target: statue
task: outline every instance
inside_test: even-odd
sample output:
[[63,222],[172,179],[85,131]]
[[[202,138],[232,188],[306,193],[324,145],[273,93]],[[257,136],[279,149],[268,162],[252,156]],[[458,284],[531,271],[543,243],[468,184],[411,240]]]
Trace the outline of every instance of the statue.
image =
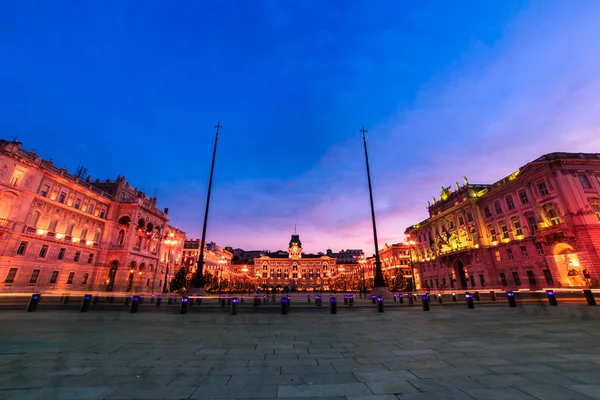
[[458,191],[460,188],[460,186],[458,182],[456,182],[456,190]]
[[466,176],[463,176],[464,184],[467,186],[469,184],[468,180]]
[[432,207],[431,206],[431,203],[428,199],[428,208]]

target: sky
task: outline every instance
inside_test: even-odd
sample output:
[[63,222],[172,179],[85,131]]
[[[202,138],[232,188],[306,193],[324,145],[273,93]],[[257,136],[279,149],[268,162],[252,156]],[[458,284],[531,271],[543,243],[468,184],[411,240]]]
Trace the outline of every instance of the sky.
[[306,252],[357,248],[373,255],[374,248],[361,126],[366,130],[380,248],[404,240],[404,229],[427,218],[426,202],[467,175],[471,183],[494,183],[541,155],[554,151],[600,152],[600,1],[440,1],[414,2],[391,0],[253,0],[50,2],[24,0],[0,4],[0,138],[11,139],[17,134],[24,148],[73,171],[82,164],[94,180],[125,176],[131,185],[157,198],[159,208],[169,207],[170,223],[186,232],[188,237],[200,238],[217,121],[221,122],[206,240],[246,250],[286,249],[295,225]]

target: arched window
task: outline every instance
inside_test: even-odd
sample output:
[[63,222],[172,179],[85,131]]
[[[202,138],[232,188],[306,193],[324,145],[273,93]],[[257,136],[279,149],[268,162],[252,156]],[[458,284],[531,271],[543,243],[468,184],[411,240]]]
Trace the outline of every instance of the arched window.
[[65,235],[69,236],[72,235],[73,227],[74,229],[74,224],[73,222],[69,222],[66,230]]
[[82,231],[80,236],[80,240],[83,242],[86,241],[88,230],[87,226],[86,228],[85,226]]
[[589,199],[592,209],[595,213],[599,221],[600,221],[600,199],[596,198],[593,198]]
[[120,230],[118,236],[117,241],[117,245],[122,245],[124,244],[124,240],[125,232],[124,230]]
[[40,212],[36,210],[31,213],[27,223],[27,225],[32,227],[36,227],[37,225],[38,219],[39,221]]
[[58,219],[54,218],[50,221],[50,223],[48,229],[49,232],[55,232],[58,223]]
[[97,243],[98,243],[100,238],[100,233],[101,235],[100,231],[96,231],[94,234],[94,236],[93,241]]

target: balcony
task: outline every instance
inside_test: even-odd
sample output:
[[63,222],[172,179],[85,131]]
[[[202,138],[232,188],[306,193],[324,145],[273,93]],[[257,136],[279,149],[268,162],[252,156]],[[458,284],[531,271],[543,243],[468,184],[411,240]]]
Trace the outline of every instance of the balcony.
[[5,219],[0,219],[0,229],[14,230],[15,224],[15,222]]

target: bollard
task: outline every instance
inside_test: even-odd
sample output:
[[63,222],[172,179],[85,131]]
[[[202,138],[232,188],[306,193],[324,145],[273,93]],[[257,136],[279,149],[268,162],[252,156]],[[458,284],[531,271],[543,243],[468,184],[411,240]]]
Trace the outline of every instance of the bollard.
[[291,306],[291,297],[289,294],[287,297],[286,295],[288,302],[288,306]]
[[336,297],[331,296],[329,302],[330,300],[330,313],[332,314],[336,314],[337,312],[337,301]]
[[393,294],[393,301],[396,302],[397,301],[396,294]]
[[377,312],[379,313],[383,313],[384,311],[384,301],[383,297],[379,296],[381,297],[377,297]]
[[399,303],[402,304],[403,304],[403,299],[404,301],[403,294],[399,294],[398,296],[399,300]]
[[478,301],[482,300],[480,298],[480,294],[477,290],[475,293],[474,291],[473,298]]
[[468,292],[465,293],[467,305],[468,310],[469,309],[474,309],[474,307],[473,296]]
[[409,305],[413,305],[414,301],[412,293],[409,293],[408,295]]
[[126,295],[124,303],[125,306],[128,306],[130,304],[131,300],[131,296],[127,295]]
[[67,305],[70,299],[70,295],[66,294],[68,295],[63,296],[62,303],[63,304]]
[[516,307],[516,300],[513,291],[507,291],[506,294],[508,302],[509,307]]
[[192,296],[188,296],[188,308],[191,308],[194,304],[194,297]]
[[439,304],[443,304],[443,298],[441,293],[437,293],[437,300]]
[[92,300],[92,295],[90,294],[86,294],[83,298],[80,310],[80,312],[87,312],[89,308],[90,304],[90,303]]
[[496,296],[495,291],[490,291],[490,295],[491,301],[495,301],[497,300]]
[[143,304],[144,299],[144,295],[142,294],[140,294],[139,297],[139,304]]
[[256,296],[254,298],[254,307],[257,307],[259,304],[259,298],[260,297]]
[[586,299],[588,305],[593,306],[597,305],[597,304],[593,295],[592,291],[589,289],[584,289],[583,292]]
[[547,290],[546,292],[549,302],[550,305],[553,306],[557,306],[558,304],[556,298],[555,292],[552,290]]
[[[272,295],[271,302],[275,303],[276,301],[276,297],[274,293]],[[267,295],[264,295],[263,297],[263,301],[266,305],[267,301]]]
[[457,302],[457,297],[456,292],[452,292],[452,300],[453,302]]
[[35,311],[40,300],[41,294],[32,294],[31,298],[26,310],[28,312],[33,312]]
[[348,300],[348,296],[346,295],[344,295],[344,305],[348,305],[349,301]]
[[321,296],[317,295],[315,295],[315,305],[320,307],[321,305],[322,307],[322,300]]
[[225,297],[221,297],[220,299],[220,303],[221,307],[225,307],[226,303],[226,301],[227,301]]
[[354,304],[354,295],[350,295],[349,298],[349,306],[353,306]]
[[136,313],[138,310],[140,298],[140,297],[136,295],[131,298],[130,314],[131,313]]
[[187,296],[183,296],[181,299],[180,312],[180,314],[185,314],[187,313],[189,300]]
[[[244,301],[244,295],[241,295],[241,302],[243,305]],[[201,296],[199,297],[200,299],[201,301]]]
[[376,296],[374,295],[372,295],[372,304],[376,304]]
[[[200,295],[196,297],[196,305],[201,305],[202,303],[202,296]],[[243,303],[243,298],[242,301]]]
[[162,296],[161,295],[157,295],[156,298],[156,307],[160,307],[162,299]]
[[286,297],[282,297],[281,300],[281,313],[282,315],[286,315],[288,312],[288,304],[289,306],[288,300]]
[[231,299],[231,314],[233,315],[237,315],[237,310],[238,302],[239,302],[238,298],[235,297]]
[[152,293],[150,303],[153,304],[155,303],[155,295],[153,294]]
[[427,295],[422,295],[422,303],[423,311],[430,311],[429,298],[429,296]]
[[307,296],[307,301],[309,305],[311,302],[311,298],[310,294],[308,295]]
[[98,294],[94,295],[94,296],[92,304],[97,304],[99,301],[99,295]]
[[168,303],[169,305],[173,304],[173,296],[169,296],[168,299]]
[[227,296],[227,305],[230,306],[232,301],[232,297],[231,296]]
[[109,301],[110,303],[114,303],[115,297],[114,293],[113,295],[112,293],[109,298]]

